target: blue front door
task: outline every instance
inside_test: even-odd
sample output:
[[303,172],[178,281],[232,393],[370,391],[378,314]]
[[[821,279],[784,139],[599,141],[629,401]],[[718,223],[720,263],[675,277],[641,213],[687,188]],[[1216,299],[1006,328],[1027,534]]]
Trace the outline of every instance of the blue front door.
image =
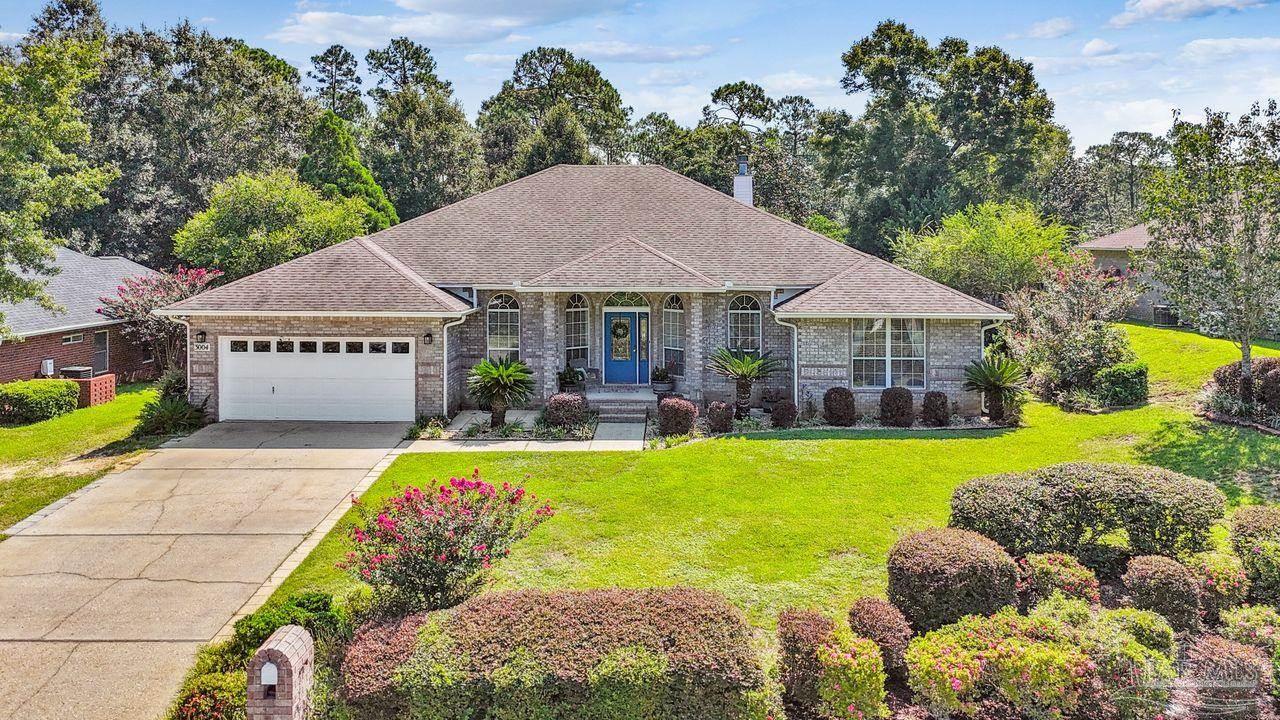
[[625,312],[610,311],[604,314],[604,382],[612,384],[647,384],[649,369],[648,349],[649,335],[649,314],[643,311]]

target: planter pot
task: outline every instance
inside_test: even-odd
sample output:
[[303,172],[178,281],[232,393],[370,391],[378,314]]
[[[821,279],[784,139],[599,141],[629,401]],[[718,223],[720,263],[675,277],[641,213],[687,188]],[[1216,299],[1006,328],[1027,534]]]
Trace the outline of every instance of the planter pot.
[[675,381],[670,380],[668,381],[651,381],[651,390],[656,394],[673,392],[675,387]]

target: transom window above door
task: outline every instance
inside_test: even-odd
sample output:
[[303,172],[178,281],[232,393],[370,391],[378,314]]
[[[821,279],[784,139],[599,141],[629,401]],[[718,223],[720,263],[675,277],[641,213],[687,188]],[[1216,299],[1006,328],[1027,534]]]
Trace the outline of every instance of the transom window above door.
[[648,302],[643,296],[638,293],[632,292],[616,292],[607,297],[605,304],[606,307],[635,307],[648,308]]

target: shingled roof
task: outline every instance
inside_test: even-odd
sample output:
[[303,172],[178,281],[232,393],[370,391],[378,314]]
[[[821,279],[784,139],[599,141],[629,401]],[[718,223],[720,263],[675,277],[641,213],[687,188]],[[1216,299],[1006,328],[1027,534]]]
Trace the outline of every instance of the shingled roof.
[[914,274],[897,266],[867,257],[855,263],[826,282],[777,305],[776,312],[780,317],[813,316],[846,317],[864,316],[967,317],[982,319],[1007,319],[1012,317],[1009,313],[944,285]]
[[1138,250],[1145,249],[1151,240],[1148,224],[1141,224],[1079,244],[1080,248],[1095,250]]
[[574,166],[559,165],[522,178],[363,238],[329,248],[229,284],[165,309],[165,314],[242,312],[258,314],[462,313],[467,304],[438,287],[694,290],[728,288],[808,288],[822,285],[855,265],[860,269],[804,302],[837,302],[840,298],[878,300],[876,307],[903,306],[938,315],[996,310],[902,269],[751,206],[662,167],[626,165]]
[[[0,311],[4,316],[4,321],[15,335],[25,337],[51,332],[77,329],[114,323],[97,312],[101,306],[100,297],[115,296],[124,279],[152,274],[153,270],[121,257],[94,257],[63,247],[56,247],[54,264],[60,271],[47,279],[45,291],[60,308],[56,310],[46,309],[32,299],[14,305],[0,304]],[[43,279],[43,276],[22,272],[23,277]]]

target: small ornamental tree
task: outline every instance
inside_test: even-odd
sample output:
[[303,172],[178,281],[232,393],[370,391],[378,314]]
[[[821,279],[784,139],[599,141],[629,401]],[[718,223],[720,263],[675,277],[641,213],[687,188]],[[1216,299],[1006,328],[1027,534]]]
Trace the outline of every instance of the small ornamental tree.
[[1255,338],[1280,324],[1280,177],[1280,109],[1274,99],[1264,107],[1257,105],[1233,122],[1226,113],[1209,111],[1201,124],[1176,119],[1169,135],[1174,163],[1171,171],[1155,175],[1145,188],[1152,239],[1143,257],[1154,278],[1167,287],[1166,295],[1181,319],[1205,334],[1231,339],[1241,349],[1241,398],[1252,400],[1251,346]]
[[366,230],[372,232],[384,229],[398,222],[396,210],[382,188],[362,161],[353,136],[346,122],[332,111],[325,111],[311,131],[306,143],[306,153],[299,162],[298,175],[301,180],[308,183],[329,197],[344,197],[358,199],[366,205]]
[[354,548],[340,565],[359,580],[370,584],[383,600],[404,608],[429,610],[449,607],[463,600],[479,586],[492,563],[506,556],[512,546],[553,514],[552,508],[521,487],[503,483],[500,488],[481,480],[478,469],[470,478],[453,478],[435,488],[409,487],[374,508],[354,501],[361,518],[351,530]]
[[126,279],[117,289],[117,297],[101,297],[102,306],[97,312],[110,319],[123,321],[122,332],[134,343],[151,347],[155,360],[161,368],[180,368],[183,359],[182,350],[185,337],[185,328],[171,318],[154,315],[152,311],[198,294],[206,289],[214,280],[222,275],[221,271],[196,268],[184,268],[180,266],[176,271]]

